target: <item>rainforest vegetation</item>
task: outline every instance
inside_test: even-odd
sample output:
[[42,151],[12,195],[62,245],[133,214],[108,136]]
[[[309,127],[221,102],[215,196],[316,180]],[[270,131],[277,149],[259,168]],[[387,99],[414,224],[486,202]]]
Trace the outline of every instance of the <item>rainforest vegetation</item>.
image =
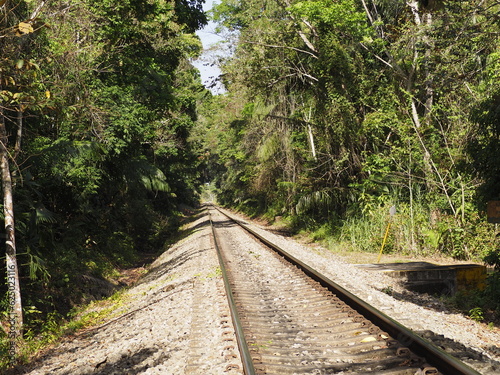
[[[199,147],[188,138],[196,119],[196,101],[207,92],[201,84],[198,71],[188,62],[201,52],[201,42],[193,33],[207,22],[200,1],[84,0],[51,1],[25,0],[0,0],[0,127],[3,192],[11,185],[16,243],[9,242],[12,232],[7,217],[12,216],[5,198],[3,207],[6,229],[2,247],[6,244],[8,271],[16,260],[21,297],[16,295],[16,308],[23,303],[23,321],[18,317],[14,334],[18,339],[21,329],[28,342],[41,331],[50,330],[79,303],[100,297],[94,290],[106,294],[104,284],[94,284],[141,259],[143,254],[160,251],[168,237],[177,230],[181,204],[195,205],[201,172]],[[8,296],[5,274],[2,270],[1,297],[2,342],[13,329],[10,324],[12,293]],[[9,346],[1,346],[0,361],[6,361]],[[7,185],[6,175],[12,179]]]
[[[500,3],[494,0],[451,1],[439,0],[220,0],[210,14],[229,44],[231,53],[218,56],[226,93],[213,96],[203,85],[192,61],[200,55],[202,43],[194,33],[208,22],[200,0],[64,0],[0,0],[0,151],[5,229],[3,241],[7,270],[16,270],[16,292],[11,291],[8,272],[0,285],[1,357],[8,351],[9,313],[17,314],[16,334],[28,340],[53,329],[80,303],[99,296],[89,294],[87,283],[112,277],[148,254],[159,252],[178,228],[182,207],[195,206],[208,185],[222,205],[279,222],[293,232],[308,231],[334,249],[378,252],[388,221],[392,224],[385,251],[413,256],[442,255],[465,260],[483,261],[500,269],[500,256],[495,224],[486,222],[486,202],[500,199]],[[486,290],[467,303],[490,312],[500,311],[500,276],[492,272]]]
[[[198,123],[207,135],[208,173],[221,203],[286,225],[294,231],[306,230],[335,250],[379,251],[388,223],[392,224],[384,250],[413,257],[442,255],[464,260],[484,261],[498,268],[500,264],[496,225],[487,221],[486,202],[500,200],[500,59],[500,2],[487,0],[459,1],[314,0],[308,1],[278,0],[221,0],[211,13],[235,51],[229,56],[221,55],[222,79],[229,93],[203,102]],[[500,308],[500,277],[494,272],[489,280],[486,296],[478,294],[475,302],[487,309]]]

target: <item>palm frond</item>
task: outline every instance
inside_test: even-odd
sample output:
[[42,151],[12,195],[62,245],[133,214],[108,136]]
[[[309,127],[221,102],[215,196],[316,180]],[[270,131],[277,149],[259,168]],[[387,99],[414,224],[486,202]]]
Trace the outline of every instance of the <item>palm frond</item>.
[[36,220],[36,224],[47,223],[56,223],[56,217],[54,213],[49,210],[41,203],[37,203],[35,207]]
[[151,191],[155,191],[170,192],[171,190],[166,177],[162,170],[150,163],[144,159],[132,159],[129,164],[130,168],[128,177],[132,177],[140,182],[143,187]]
[[297,214],[302,214],[308,211],[315,209],[326,209],[332,205],[333,201],[332,192],[325,190],[320,191],[316,191],[306,195],[302,196],[299,200],[296,206],[296,210]]
[[35,280],[39,279],[47,281],[51,276],[48,270],[45,262],[42,258],[35,254],[31,253],[29,247],[27,254],[28,256],[29,276],[31,280]]
[[267,161],[274,157],[277,152],[278,154],[280,147],[280,143],[277,135],[273,134],[264,139],[260,145],[257,151],[257,155],[261,162]]

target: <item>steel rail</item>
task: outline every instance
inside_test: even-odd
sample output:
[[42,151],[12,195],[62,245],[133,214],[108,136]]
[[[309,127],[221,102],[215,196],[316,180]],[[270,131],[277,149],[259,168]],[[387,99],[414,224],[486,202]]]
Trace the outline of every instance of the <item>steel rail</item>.
[[316,271],[301,261],[289,254],[279,246],[273,243],[252,229],[240,220],[214,206],[221,213],[237,223],[237,224],[260,240],[263,243],[284,257],[286,260],[300,268],[303,272],[333,293],[340,299],[371,321],[394,338],[395,338],[416,354],[425,358],[428,363],[435,367],[442,373],[448,375],[481,375],[481,374],[456,358],[450,355],[421,337],[369,304],[359,298],[325,276]]
[[231,287],[229,282],[227,273],[215,230],[215,227],[209,212],[209,218],[211,226],[214,243],[220,266],[225,288],[232,320],[235,331],[238,346],[242,359],[243,370],[245,375],[254,375],[256,374],[248,345],[244,336],[242,325],[238,314]]

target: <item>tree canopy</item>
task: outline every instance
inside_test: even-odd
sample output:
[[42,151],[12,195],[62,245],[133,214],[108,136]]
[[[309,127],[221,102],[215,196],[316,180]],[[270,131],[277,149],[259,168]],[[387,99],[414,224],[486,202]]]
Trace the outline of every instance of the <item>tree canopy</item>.
[[[33,337],[49,322],[65,316],[76,304],[96,297],[86,287],[87,280],[109,276],[130,265],[146,253],[160,251],[167,238],[177,230],[181,208],[198,203],[205,184],[215,185],[218,203],[275,220],[284,220],[292,230],[311,229],[315,238],[331,238],[339,247],[378,251],[391,206],[397,210],[386,250],[412,255],[445,254],[460,259],[483,260],[500,267],[499,245],[485,216],[486,202],[500,199],[500,92],[498,81],[500,76],[499,3],[491,0],[454,1],[440,0],[220,0],[210,15],[231,39],[233,54],[219,57],[227,93],[213,97],[201,84],[199,73],[190,62],[201,53],[201,42],[194,32],[208,23],[202,0],[69,0],[54,2],[39,0],[0,0],[0,146],[7,269],[17,260],[24,308],[24,337]],[[1,311],[7,310],[10,296],[8,283],[1,283]],[[0,351],[5,349],[7,333],[0,330]],[[499,276],[489,289],[498,296]]]
[[[189,62],[201,52],[201,43],[194,32],[208,22],[200,0],[127,0],[117,3],[112,1],[74,0],[59,2],[8,0],[0,2],[0,103],[2,123],[5,127],[5,140],[12,178],[18,265],[25,312],[25,336],[35,334],[40,328],[40,322],[55,314],[65,315],[75,304],[97,297],[87,290],[82,277],[103,277],[111,274],[114,269],[133,264],[141,253],[159,251],[170,232],[176,230],[178,213],[182,204],[193,204],[197,201],[201,172],[198,151],[188,137],[197,119],[196,101],[207,92],[201,84],[198,71]],[[7,296],[2,302],[2,310],[7,311]],[[1,283],[2,296],[6,295],[6,283]]]
[[[402,224],[391,245],[395,249],[414,254],[442,251],[460,258],[481,257],[491,245],[491,236],[486,247],[471,238],[488,231],[484,213],[485,201],[499,198],[497,161],[493,151],[497,145],[498,135],[495,129],[496,87],[498,76],[498,3],[491,1],[452,2],[448,1],[398,1],[370,0],[306,1],[224,0],[213,10],[213,17],[223,27],[237,35],[235,54],[224,62],[224,82],[230,94],[220,100],[233,111],[216,117],[211,123],[215,133],[228,134],[218,139],[218,150],[211,158],[219,167],[214,175],[221,202],[274,216],[287,216],[299,226],[331,226],[331,231],[345,237],[346,223],[361,222],[367,218],[373,225],[384,226],[373,217],[384,218],[389,207],[396,204]],[[377,248],[376,226],[361,234],[368,239],[363,246]]]

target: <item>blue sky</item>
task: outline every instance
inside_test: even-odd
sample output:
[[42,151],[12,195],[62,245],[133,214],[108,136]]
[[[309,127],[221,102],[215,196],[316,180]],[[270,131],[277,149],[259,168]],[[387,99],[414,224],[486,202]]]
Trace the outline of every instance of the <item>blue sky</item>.
[[[221,74],[220,70],[215,66],[211,66],[214,58],[213,53],[210,53],[209,48],[223,39],[215,34],[216,25],[212,22],[208,22],[210,23],[203,29],[196,32],[196,33],[200,38],[203,44],[204,52],[200,59],[193,61],[193,65],[200,71],[202,81],[205,86],[207,86],[216,78]],[[214,2],[217,3],[217,1],[211,0],[206,0],[204,6],[204,10],[207,11],[211,9]],[[218,85],[211,89],[212,93],[217,94],[225,92],[224,88]]]

